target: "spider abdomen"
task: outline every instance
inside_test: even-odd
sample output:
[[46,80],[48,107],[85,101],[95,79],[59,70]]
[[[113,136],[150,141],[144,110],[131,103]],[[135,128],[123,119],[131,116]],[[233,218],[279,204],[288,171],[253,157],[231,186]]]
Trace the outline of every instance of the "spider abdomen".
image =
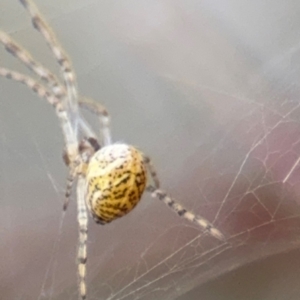
[[87,185],[86,198],[87,205],[94,219],[97,223],[104,224],[111,222],[115,219],[123,216],[131,211],[140,200],[145,188],[147,179],[147,174],[142,153],[135,148],[125,144],[112,144],[97,151],[91,159],[88,166],[86,176]]

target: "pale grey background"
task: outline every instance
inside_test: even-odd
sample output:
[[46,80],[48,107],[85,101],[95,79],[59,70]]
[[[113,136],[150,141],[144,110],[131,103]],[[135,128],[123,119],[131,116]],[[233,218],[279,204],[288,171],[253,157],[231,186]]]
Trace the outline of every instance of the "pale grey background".
[[[180,219],[161,203],[145,195],[140,205],[129,215],[105,227],[89,224],[88,299],[165,299],[231,299],[254,299],[259,300],[300,299],[299,276],[300,198],[298,165],[300,133],[299,87],[300,71],[300,3],[295,0],[258,1],[134,0],[113,1],[39,0],[37,4],[47,18],[72,60],[77,73],[80,92],[105,104],[112,117],[112,130],[115,141],[124,141],[136,145],[152,157],[160,175],[163,187],[188,208],[214,222],[228,238],[228,244],[223,244],[210,237],[204,237],[196,226]],[[72,202],[65,218],[61,217],[66,170],[61,158],[63,143],[62,135],[52,108],[19,84],[0,78],[0,187],[1,193],[0,208],[0,265],[1,299],[77,299],[75,255],[77,239],[76,204]],[[57,65],[40,35],[33,30],[28,16],[18,1],[0,0],[0,27],[9,33],[52,70],[58,73]],[[0,48],[0,65],[24,72],[28,70]],[[94,117],[87,117],[97,127]]]

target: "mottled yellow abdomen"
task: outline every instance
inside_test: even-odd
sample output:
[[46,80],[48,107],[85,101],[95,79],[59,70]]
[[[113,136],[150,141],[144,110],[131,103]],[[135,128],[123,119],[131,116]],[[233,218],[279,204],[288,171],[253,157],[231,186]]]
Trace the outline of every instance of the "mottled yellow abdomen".
[[86,176],[87,185],[86,196],[86,202],[94,219],[97,223],[104,224],[108,223],[130,212],[140,200],[145,188],[147,179],[147,173],[142,153],[135,148],[125,144],[112,144],[97,151],[91,159],[88,166]]

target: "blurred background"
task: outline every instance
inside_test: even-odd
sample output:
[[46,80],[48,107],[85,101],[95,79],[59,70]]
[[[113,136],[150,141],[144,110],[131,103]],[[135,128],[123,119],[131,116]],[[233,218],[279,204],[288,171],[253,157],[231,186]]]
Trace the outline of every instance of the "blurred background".
[[[106,106],[111,115],[114,140],[135,145],[151,156],[160,176],[163,188],[187,208],[213,222],[226,236],[228,242],[224,243],[202,233],[197,226],[180,218],[163,204],[145,194],[142,201],[131,214],[106,226],[99,226],[90,221],[88,248],[88,299],[119,300],[123,299],[206,300],[249,299],[262,300],[299,299],[300,253],[300,155],[300,2],[293,0],[260,1],[230,0],[221,1],[177,0],[125,0],[121,1],[35,0],[72,60],[76,70],[80,93],[93,98]],[[76,203],[74,197],[64,218],[61,211],[67,171],[62,160],[63,139],[57,118],[51,106],[19,84],[0,77],[0,287],[2,300],[53,299],[77,299],[76,251],[77,239]],[[33,29],[28,15],[18,1],[2,0],[0,6],[0,28],[8,33],[52,71],[59,75],[58,66],[40,34]],[[27,68],[0,48],[0,65],[28,74]],[[97,122],[93,116],[85,115],[97,130]]]

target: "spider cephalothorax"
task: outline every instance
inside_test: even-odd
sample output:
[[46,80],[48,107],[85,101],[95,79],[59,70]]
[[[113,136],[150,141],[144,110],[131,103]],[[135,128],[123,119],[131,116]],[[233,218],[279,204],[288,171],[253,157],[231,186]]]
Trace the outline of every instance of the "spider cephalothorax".
[[[79,96],[76,83],[76,77],[70,61],[47,23],[31,0],[19,0],[28,11],[32,19],[34,27],[40,32],[46,41],[59,65],[63,79],[63,83],[52,73],[40,63],[33,58],[30,53],[16,43],[9,35],[0,30],[0,41],[8,52],[25,64],[44,84],[44,86],[32,77],[4,68],[0,66],[0,75],[26,85],[40,97],[45,99],[54,107],[62,129],[65,145],[63,156],[64,161],[69,169],[69,174],[66,189],[66,196],[63,208],[67,209],[74,181],[77,177],[77,205],[79,230],[78,263],[79,291],[81,299],[85,299],[87,294],[86,277],[87,247],[88,217],[88,210],[97,223],[106,224],[130,212],[140,200],[145,189],[150,193],[152,197],[161,200],[180,216],[198,225],[209,234],[220,240],[224,240],[223,234],[207,220],[190,212],[160,189],[158,177],[150,158],[132,146],[124,144],[112,144],[109,126],[109,116],[107,110],[100,104],[94,100]],[[100,140],[80,113],[79,108],[85,108],[99,117],[101,135]],[[151,178],[152,184],[147,184],[147,176]]]
[[[81,157],[82,161],[87,164],[88,164],[90,159],[101,147],[98,142],[95,138],[85,138],[81,140],[78,146],[78,152]],[[71,161],[69,157],[66,149],[64,149],[62,156],[65,165],[69,167]]]

